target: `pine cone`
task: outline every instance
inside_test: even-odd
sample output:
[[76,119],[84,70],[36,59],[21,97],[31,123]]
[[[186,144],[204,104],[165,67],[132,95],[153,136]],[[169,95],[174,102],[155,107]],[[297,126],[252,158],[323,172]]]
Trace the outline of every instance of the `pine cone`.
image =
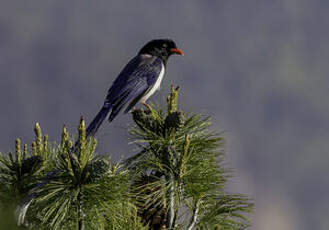
[[177,129],[181,128],[183,126],[184,122],[184,115],[182,111],[175,111],[177,112],[173,112],[169,114],[168,114],[165,120],[165,128],[168,130],[173,129],[171,128]]
[[150,113],[149,111],[146,111],[142,109],[138,109],[140,110],[135,110],[132,112],[135,123],[143,130],[147,129],[159,134],[160,132],[161,134],[162,127],[161,122],[153,117]]

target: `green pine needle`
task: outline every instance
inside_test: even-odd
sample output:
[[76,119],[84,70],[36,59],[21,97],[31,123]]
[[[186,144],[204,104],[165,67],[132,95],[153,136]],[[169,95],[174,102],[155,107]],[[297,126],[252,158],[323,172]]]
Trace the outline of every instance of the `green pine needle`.
[[[117,229],[121,230],[136,229],[144,230],[151,229],[221,229],[238,230],[246,228],[251,225],[247,215],[252,211],[253,203],[247,196],[240,194],[229,194],[224,191],[227,179],[232,176],[231,170],[224,167],[224,159],[223,136],[211,130],[211,118],[203,115],[183,112],[178,105],[178,88],[172,87],[164,110],[151,104],[149,110],[139,109],[132,112],[135,125],[130,130],[132,142],[136,144],[139,153],[121,163],[113,163],[109,157],[96,154],[97,140],[92,137],[86,137],[85,122],[81,117],[76,141],[63,125],[60,144],[49,142],[48,135],[43,135],[39,123],[34,124],[35,138],[29,150],[25,143],[22,150],[20,139],[16,139],[13,153],[5,154],[0,153],[0,214],[2,218],[3,206],[11,210],[22,202],[27,195],[35,196],[28,208],[23,229]],[[5,218],[14,220],[14,213],[10,212],[10,217]],[[45,176],[49,173],[53,175],[50,179]],[[73,150],[73,143],[77,143]],[[44,185],[35,187],[40,183]]]

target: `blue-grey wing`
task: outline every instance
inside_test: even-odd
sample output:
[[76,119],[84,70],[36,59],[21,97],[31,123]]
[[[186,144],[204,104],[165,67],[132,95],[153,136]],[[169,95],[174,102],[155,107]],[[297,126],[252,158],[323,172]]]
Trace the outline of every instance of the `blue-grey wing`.
[[112,85],[108,92],[107,98],[105,103],[112,105],[112,111],[109,120],[113,120],[113,119],[128,102],[130,104],[125,111],[126,112],[130,110],[139,100],[155,83],[158,78],[160,73],[163,66],[161,59],[155,57],[144,55],[138,55],[130,61],[122,71]]

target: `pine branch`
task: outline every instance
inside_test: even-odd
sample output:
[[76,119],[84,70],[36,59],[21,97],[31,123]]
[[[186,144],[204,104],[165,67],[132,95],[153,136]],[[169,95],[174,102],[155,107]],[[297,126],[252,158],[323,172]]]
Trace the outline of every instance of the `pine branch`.
[[[216,203],[212,200],[220,195],[225,198],[223,190],[226,181],[229,175],[227,170],[221,166],[223,159],[223,151],[222,146],[223,138],[209,129],[211,123],[209,118],[194,114],[186,115],[177,106],[178,90],[172,87],[171,92],[167,99],[167,112],[151,106],[149,111],[137,110],[132,113],[136,126],[130,132],[140,150],[138,154],[127,160],[125,165],[132,171],[132,177],[134,181],[141,181],[140,175],[157,175],[151,183],[145,181],[141,187],[136,186],[135,191],[143,191],[143,186],[149,189],[150,193],[137,193],[138,200],[144,201],[139,205],[140,213],[153,213],[163,209],[166,214],[163,218],[167,229],[173,229],[179,226],[189,230],[199,226],[208,226],[211,230],[213,226],[228,226],[230,222],[232,229],[242,229],[248,226],[247,219],[240,213],[247,213],[251,209],[241,207],[239,199],[232,205],[237,209],[230,209],[234,216],[228,218],[218,219],[215,214],[218,207],[210,205]],[[140,215],[151,229],[158,229],[150,215]],[[205,204],[209,209],[199,207],[201,202]],[[183,215],[178,216],[184,209],[190,210]],[[245,204],[250,208],[252,203],[246,200]],[[190,205],[188,200],[196,200],[197,202]],[[214,224],[210,216],[215,218]]]
[[[45,228],[58,229],[126,229],[127,225],[131,227],[127,229],[141,229],[141,224],[137,214],[136,207],[133,205],[129,191],[128,171],[119,164],[113,164],[105,157],[94,157],[97,141],[93,138],[85,138],[85,128],[83,119],[80,119],[79,132],[77,150],[74,155],[70,154],[73,142],[70,138],[64,125],[62,132],[62,139],[59,145],[48,145],[48,138],[42,138],[40,126],[37,126],[36,131],[37,140],[34,143],[33,154],[39,155],[46,156],[47,161],[43,163],[47,167],[44,173],[51,172],[57,172],[45,185],[36,187],[34,185],[30,193],[37,194],[30,205],[26,215],[25,222],[31,228],[41,229]],[[25,160],[21,157],[27,154],[22,154],[20,147],[20,141],[16,140],[16,145],[15,158],[10,155],[10,162],[16,165],[22,165],[17,172],[24,172]],[[40,173],[39,177],[33,181],[32,185],[40,181],[44,182],[44,174]]]
[[78,226],[78,230],[82,230],[84,229],[83,220],[82,202],[81,197],[81,186],[78,187],[77,204],[77,214]]
[[194,206],[193,211],[192,218],[191,216],[190,222],[187,228],[187,230],[192,230],[196,224],[198,216],[200,201],[201,200],[197,200]]
[[167,176],[166,179],[169,184],[169,188],[167,194],[167,205],[168,209],[167,214],[166,228],[169,229],[173,229],[174,227],[174,221],[176,216],[175,207],[176,202],[175,201],[175,180],[173,175],[171,174]]

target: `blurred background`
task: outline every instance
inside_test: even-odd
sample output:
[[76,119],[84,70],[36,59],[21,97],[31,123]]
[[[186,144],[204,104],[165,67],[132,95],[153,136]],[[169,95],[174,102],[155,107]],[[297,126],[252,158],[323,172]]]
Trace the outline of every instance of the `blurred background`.
[[[130,1],[46,0],[20,1],[2,0],[0,10],[0,152],[7,152],[14,148],[14,139],[19,136],[25,144],[32,142],[34,122],[39,122],[52,141],[59,141],[62,124],[66,124],[71,132],[75,133],[81,114],[89,122],[101,107],[108,88],[126,63],[132,58],[145,43],[151,39],[167,37],[172,38],[185,53],[184,57],[173,56],[169,61],[166,75],[161,90],[149,100],[163,105],[171,84],[181,86],[181,107],[186,111],[201,112],[212,117],[214,130],[225,132],[228,166],[235,169],[235,175],[229,183],[228,191],[247,194],[255,200],[252,230],[306,230],[310,229],[329,230],[329,181],[327,177],[329,173],[329,81],[328,77],[329,69],[329,1],[286,0],[210,1]],[[127,129],[132,123],[131,116],[125,115],[118,118],[110,125],[105,122],[97,136],[99,141],[98,152],[111,154],[116,161],[133,154],[135,146],[129,145]]]

